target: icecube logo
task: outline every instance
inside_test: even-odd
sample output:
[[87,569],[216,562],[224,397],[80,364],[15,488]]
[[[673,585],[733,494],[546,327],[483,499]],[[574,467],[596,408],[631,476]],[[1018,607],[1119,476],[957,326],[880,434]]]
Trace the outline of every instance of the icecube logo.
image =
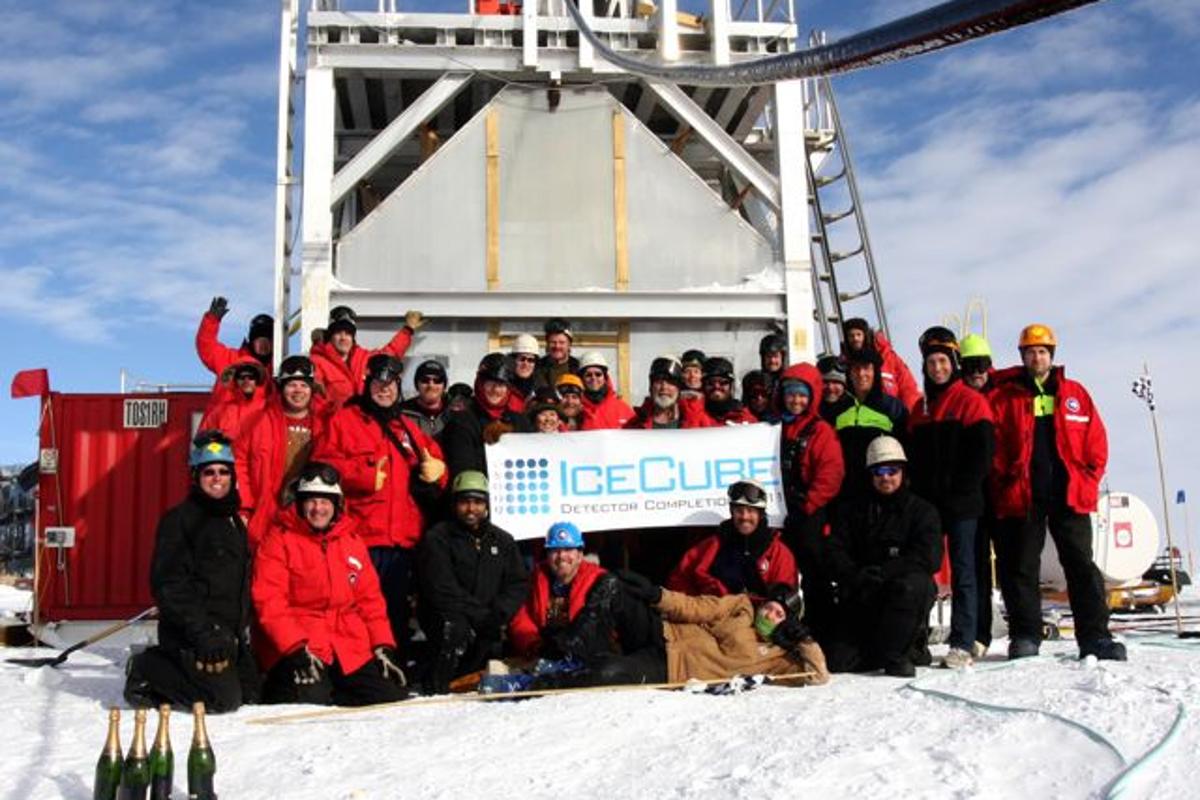
[[549,514],[551,510],[550,501],[550,459],[543,458],[528,458],[506,459],[504,463],[503,488],[502,499],[505,512],[511,515]]

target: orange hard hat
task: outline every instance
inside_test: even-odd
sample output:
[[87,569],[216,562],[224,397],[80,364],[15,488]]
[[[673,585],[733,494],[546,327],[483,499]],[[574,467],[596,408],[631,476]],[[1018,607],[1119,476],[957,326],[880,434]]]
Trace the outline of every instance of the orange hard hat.
[[1057,341],[1053,330],[1048,326],[1041,324],[1031,324],[1022,329],[1019,339],[1018,348],[1033,346],[1041,346],[1052,348],[1057,347]]

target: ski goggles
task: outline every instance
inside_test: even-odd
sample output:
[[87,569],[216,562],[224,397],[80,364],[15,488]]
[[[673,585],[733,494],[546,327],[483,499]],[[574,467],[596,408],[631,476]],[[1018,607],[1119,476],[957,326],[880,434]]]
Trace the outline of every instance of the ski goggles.
[[890,477],[896,475],[901,471],[901,466],[888,464],[886,465],[879,465],[872,467],[870,471],[872,475],[880,477]]
[[766,503],[767,499],[766,491],[761,487],[755,484],[744,482],[731,484],[726,493],[731,504],[743,504],[755,506]]

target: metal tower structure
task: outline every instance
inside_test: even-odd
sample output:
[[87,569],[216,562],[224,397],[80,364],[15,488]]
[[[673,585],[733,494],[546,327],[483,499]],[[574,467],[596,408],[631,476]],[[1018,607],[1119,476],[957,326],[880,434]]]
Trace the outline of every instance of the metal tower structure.
[[[828,346],[833,313],[813,296],[831,283],[813,271],[814,243],[829,242],[823,224],[813,233],[810,184],[841,135],[828,88],[811,79],[763,86],[695,87],[636,77],[599,58],[556,0],[516,6],[491,0],[465,0],[457,12],[409,12],[392,0],[282,0],[275,295],[281,338],[298,314],[303,348],[336,303],[351,305],[360,315],[360,338],[371,344],[398,327],[407,308],[419,308],[431,319],[412,355],[446,361],[453,380],[469,380],[478,357],[522,332],[538,333],[545,318],[564,315],[576,324],[576,348],[607,351],[623,394],[640,387],[651,358],[690,346],[733,357],[739,373],[757,367],[757,339],[770,330],[786,330],[793,361],[812,359],[818,343]],[[723,65],[795,50],[800,40],[793,0],[713,0],[703,17],[679,12],[676,1],[593,0],[580,8],[595,32],[616,51],[681,64]],[[294,146],[299,141],[303,176],[297,181]],[[301,45],[305,73],[297,73]]]

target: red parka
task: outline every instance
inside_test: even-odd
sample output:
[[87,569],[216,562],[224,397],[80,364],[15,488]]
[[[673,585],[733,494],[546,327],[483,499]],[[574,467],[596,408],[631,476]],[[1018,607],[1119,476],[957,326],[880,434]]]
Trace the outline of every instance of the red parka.
[[607,386],[608,390],[604,398],[598,403],[589,399],[586,390],[581,396],[583,408],[580,430],[620,429],[635,416],[632,408],[615,392],[611,377],[606,375]]
[[[552,579],[544,562],[533,573],[528,597],[509,623],[509,641],[518,655],[531,658],[538,656],[542,645],[542,631],[546,628],[550,599],[550,592]],[[603,568],[585,559],[580,563],[579,570],[569,585],[567,600],[569,620],[573,621],[585,605],[588,594],[597,579],[606,572]]]
[[[684,429],[712,427],[720,425],[717,421],[711,418],[704,409],[703,398],[694,396],[685,396],[681,394],[678,400],[678,406],[680,423],[679,428]],[[623,426],[627,429],[653,429],[653,418],[656,408],[652,397],[647,397],[631,419]]]
[[[285,477],[289,419],[284,413],[280,403],[276,401],[249,419],[244,427],[243,435],[234,442],[235,465],[242,516],[246,519],[251,551],[255,550],[272,524],[277,513]],[[307,420],[311,431],[312,451],[325,435],[326,415],[311,407]]]
[[368,350],[355,343],[347,358],[343,358],[331,343],[323,342],[312,345],[309,354],[314,366],[316,380],[324,386],[327,399],[336,407],[341,407],[351,398],[362,393],[364,389],[367,362],[372,355],[386,353],[399,359],[403,357],[411,343],[413,331],[405,325],[380,349]]
[[[199,359],[216,377],[213,390],[219,389],[226,370],[240,362],[251,361],[263,366],[251,349],[249,342],[244,342],[240,348],[230,348],[219,341],[220,318],[207,311],[202,317],[195,339],[195,345]],[[264,384],[259,386],[259,392],[267,392],[270,388]]]
[[910,413],[923,394],[912,373],[886,337],[881,331],[876,331],[874,335],[875,347],[881,357],[882,363],[880,370],[881,384],[885,393],[898,398]]
[[823,381],[816,367],[807,362],[789,366],[781,375],[780,383],[786,380],[799,380],[805,382],[812,392],[808,407],[800,417],[782,423],[781,462],[789,512],[810,516],[830,503],[840,491],[845,471],[841,445],[835,430],[819,414],[819,400],[823,391]]
[[371,660],[375,646],[395,646],[379,581],[364,544],[354,532],[354,522],[343,515],[325,532],[315,532],[291,507],[279,516],[276,523],[264,538],[255,556],[251,594],[265,641],[258,649],[262,669],[269,670],[281,657],[306,645],[311,653],[327,665],[337,661],[343,673],[352,673]]
[[[1099,483],[1105,471],[1108,455],[1106,430],[1099,413],[1086,389],[1080,383],[1066,378],[1064,367],[1056,366],[1052,369],[1057,382],[1054,415],[1055,448],[1067,472],[1066,504],[1075,512],[1085,514],[1094,511],[1098,501]],[[1001,382],[990,396],[995,422],[996,447],[990,477],[990,484],[996,516],[1002,518],[1023,517],[1029,513],[1032,503],[1031,467],[1035,422],[1033,409],[1034,393],[1026,380],[1015,378]]]
[[[200,424],[199,430],[219,430],[235,443],[242,433],[243,427],[249,419],[260,413],[275,396],[274,383],[267,377],[265,368],[253,357],[238,359],[225,368],[212,392]],[[252,395],[246,396],[239,388],[234,378],[236,368],[250,365],[260,373],[260,382]]]
[[[324,440],[318,441],[312,460],[328,463],[339,471],[348,506],[348,513],[358,524],[357,532],[369,546],[415,547],[425,527],[424,514],[413,496],[410,484],[420,479],[413,473],[419,470],[421,451],[426,448],[433,457],[444,461],[440,445],[402,414],[398,414],[389,421],[390,429],[402,446],[402,451],[398,450],[376,420],[355,400],[339,410],[329,422]],[[381,488],[376,489],[377,467],[386,456],[385,479]],[[440,492],[447,484],[447,472],[436,482]]]
[[[704,595],[724,596],[733,593],[722,581],[712,574],[710,570],[723,542],[723,534],[729,535],[729,524],[727,520],[722,526],[722,532],[714,534],[700,541],[685,553],[680,562],[668,577],[664,585],[667,589],[695,596]],[[768,588],[773,584],[782,583],[794,588],[798,585],[798,572],[792,552],[782,541],[778,530],[771,530],[769,542],[755,565],[763,586]]]

